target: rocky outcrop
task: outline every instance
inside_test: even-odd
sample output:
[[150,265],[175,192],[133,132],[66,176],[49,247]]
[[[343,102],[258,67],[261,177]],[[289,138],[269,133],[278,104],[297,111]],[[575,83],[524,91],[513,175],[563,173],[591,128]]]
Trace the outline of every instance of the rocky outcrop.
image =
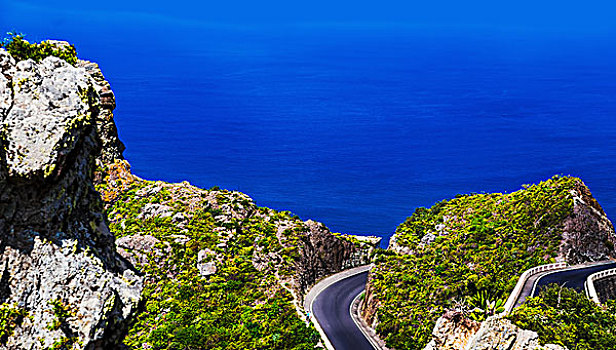
[[[551,229],[561,229],[561,242],[556,260],[566,262],[571,265],[587,262],[606,260],[614,255],[614,245],[616,241],[616,235],[613,225],[586,185],[580,180],[576,180],[573,188],[569,191],[570,199],[573,203],[573,209],[565,219],[558,226]],[[445,216],[442,224],[435,225],[432,232],[425,232],[416,250],[432,243],[436,237],[449,234],[447,230],[447,223],[450,218]],[[392,236],[388,249],[401,254],[412,254],[411,248],[399,243],[399,233]]]
[[135,266],[146,264],[150,257],[159,260],[165,255],[170,253],[170,248],[168,244],[165,244],[151,235],[136,235],[132,236],[125,236],[116,240],[116,245],[118,253],[132,264]]
[[300,258],[297,263],[297,281],[302,294],[306,291],[319,280],[329,275],[336,273],[345,269],[369,263],[369,257],[374,248],[379,246],[380,238],[363,238],[364,241],[348,239],[341,239],[335,236],[321,223],[309,220],[305,223],[308,228],[306,235],[302,237],[302,243],[300,246]]
[[608,276],[594,281],[594,285],[600,302],[604,304],[609,300],[616,299],[616,276]]
[[614,243],[616,243],[616,237],[613,225],[599,204],[593,196],[588,188],[583,183],[578,182],[575,187],[570,191],[574,204],[572,213],[563,223],[563,227],[562,240],[559,249],[559,257],[564,261],[572,265],[592,261],[600,261],[610,258],[614,253]]
[[424,350],[436,350],[445,349],[450,350],[459,349],[461,350],[466,349],[470,342],[481,326],[481,323],[465,318],[461,312],[449,311],[439,318],[432,332],[432,339],[425,348]]
[[562,350],[567,349],[553,344],[541,345],[536,332],[521,329],[513,324],[508,320],[500,316],[491,316],[482,323],[467,319],[460,312],[450,311],[441,317],[437,322],[432,334],[432,339],[423,350],[496,350],[500,349],[519,350]]
[[96,63],[83,60],[78,60],[78,67],[84,68],[91,78],[92,85],[99,98],[97,106],[99,112],[96,113],[94,121],[97,129],[97,134],[101,142],[101,150],[97,159],[100,163],[111,163],[117,160],[123,159],[124,144],[120,141],[114,119],[113,111],[116,107],[115,96],[107,80],[106,80],[99,67]]
[[[275,223],[276,235],[279,244],[285,249],[297,250],[298,253],[293,262],[293,275],[284,281],[289,283],[300,297],[320,279],[345,269],[369,263],[374,249],[379,246],[380,238],[342,235],[334,235],[324,224],[310,220],[304,222],[298,219],[274,220],[275,213],[268,210],[260,210],[249,196],[239,192],[200,189],[187,183],[171,184],[158,181],[150,182],[132,176],[125,160],[119,161],[107,167],[105,178],[100,181],[106,185],[98,187],[104,198],[108,198],[108,207],[131,185],[144,186],[134,194],[143,204],[134,215],[137,220],[148,220],[154,218],[170,218],[173,225],[181,232],[187,229],[187,224],[199,210],[211,210],[217,213],[215,217],[216,225],[213,229],[218,235],[217,248],[226,249],[228,241],[232,241],[241,233],[242,225],[238,228],[230,228],[232,222],[248,222],[252,219],[266,220]],[[132,235],[119,238],[116,243],[120,254],[138,266],[147,262],[148,256],[155,259],[169,254],[170,248],[152,236],[146,235]],[[268,250],[266,254],[256,241],[251,263],[257,270],[262,271],[272,264],[277,265],[283,263],[285,259],[280,252]],[[220,260],[212,250],[199,251],[197,266],[201,275],[208,276],[216,273],[216,262]],[[152,203],[147,202],[152,198],[159,196],[161,192],[170,193],[168,201]],[[109,216],[111,223],[117,222],[121,219],[112,211]],[[287,236],[292,230],[294,235],[298,235],[300,239],[290,241]],[[178,242],[179,237],[174,237],[174,241]],[[185,242],[191,240],[185,236]]]
[[445,349],[450,350],[459,349],[461,350],[466,349],[473,337],[479,329],[481,323],[465,318],[460,312],[450,311],[437,320],[432,333],[432,339],[425,348],[424,350],[436,350]]
[[[286,325],[296,322],[303,327],[305,311],[301,307],[304,295],[315,282],[343,269],[368,263],[381,239],[357,237],[333,234],[322,224],[309,220],[304,222],[291,214],[257,206],[251,198],[242,193],[214,188],[209,190],[199,188],[186,183],[171,183],[144,180],[130,174],[128,163],[122,160],[106,166],[101,172],[97,187],[103,196],[111,230],[120,237],[116,242],[119,253],[144,272],[144,291],[146,307],[140,317],[140,321],[131,328],[124,342],[129,346],[152,346],[151,332],[161,328],[172,334],[174,329],[184,327],[175,321],[159,317],[158,305],[179,304],[202,298],[196,292],[179,301],[175,289],[202,291],[211,295],[213,287],[220,289],[216,297],[206,297],[190,307],[175,308],[190,321],[189,315],[199,312],[203,319],[216,319],[225,298],[238,299],[239,291],[246,289],[241,298],[242,307],[248,314],[258,315],[272,305],[289,312],[272,313],[267,317],[278,318]],[[234,325],[235,319],[224,319],[217,328],[222,334],[225,328]],[[277,332],[294,331],[285,327],[285,331],[278,328]]]
[[0,122],[2,126],[0,157],[0,273],[2,277],[0,304],[14,306],[26,314],[2,345],[9,349],[43,349],[61,341],[77,349],[109,348],[120,341],[137,307],[141,290],[141,278],[116,254],[113,235],[109,232],[103,216],[100,195],[94,190],[92,178],[96,162],[121,157],[121,145],[111,127],[113,103],[99,70],[89,63],[75,67],[56,57],[47,57],[39,63],[29,60],[16,62],[10,54],[0,48]]

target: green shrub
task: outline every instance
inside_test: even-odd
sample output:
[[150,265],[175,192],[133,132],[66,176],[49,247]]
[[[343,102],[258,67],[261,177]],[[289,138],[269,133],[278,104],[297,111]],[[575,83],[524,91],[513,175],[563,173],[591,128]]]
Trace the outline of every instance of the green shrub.
[[561,287],[557,285],[551,285],[540,292],[538,297],[527,299],[523,305],[513,311],[508,318],[522,328],[536,331],[539,335],[539,339],[542,344],[550,343],[565,346],[569,349],[582,350],[589,350],[600,349],[605,350],[616,349],[616,301],[612,300],[602,307],[590,300],[584,295],[572,289]]
[[61,46],[55,45],[49,41],[43,41],[39,43],[30,43],[25,39],[23,34],[18,33],[8,32],[8,37],[3,39],[0,46],[7,50],[17,61],[32,59],[37,62],[39,62],[49,56],[54,56],[62,59],[74,66],[77,64],[78,59],[74,45]]
[[27,316],[27,312],[23,309],[17,307],[13,305],[5,304],[0,304],[0,344],[4,344],[7,340],[12,334],[15,328],[22,322],[23,318]]
[[[159,240],[156,251],[142,252],[147,260],[137,266],[145,275],[143,298],[144,308],[129,331],[123,344],[136,348],[148,347],[152,349],[313,349],[320,339],[316,330],[297,313],[291,293],[281,286],[286,278],[297,274],[296,263],[299,258],[298,243],[307,230],[301,221],[294,221],[284,234],[277,238],[277,224],[281,221],[292,220],[288,214],[257,207],[247,198],[225,190],[217,189],[208,191],[148,181],[135,181],[121,191],[113,202],[108,202],[107,211],[110,229],[117,237],[148,234]],[[173,208],[173,212],[182,212],[187,218],[180,223],[167,217],[140,218],[139,214],[145,205],[157,203]],[[247,219],[233,218],[226,220],[220,204],[243,206],[259,213]],[[197,267],[199,251],[209,251],[207,261],[215,263],[216,273],[202,277]],[[254,256],[269,257],[271,252],[281,259],[271,259],[258,271],[253,264]],[[99,192],[108,194],[117,183],[104,183],[97,186]],[[177,242],[177,237],[185,237],[184,241]],[[210,200],[215,200],[218,205],[212,206]],[[225,247],[218,247],[222,241]]]

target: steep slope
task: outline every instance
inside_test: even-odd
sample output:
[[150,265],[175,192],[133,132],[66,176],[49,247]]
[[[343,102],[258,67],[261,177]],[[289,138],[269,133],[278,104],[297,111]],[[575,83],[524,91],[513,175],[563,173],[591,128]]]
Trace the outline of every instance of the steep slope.
[[557,261],[566,261],[571,264],[606,259],[614,254],[614,231],[613,227],[582,181],[576,178],[556,176],[548,180],[509,194],[482,194],[463,196],[440,202],[428,209],[420,208],[398,228],[387,253],[380,256],[369,277],[364,315],[369,322],[375,325],[379,334],[386,339],[388,346],[399,349],[421,349],[427,344],[436,320],[447,310],[471,310],[476,306],[486,311],[482,314],[472,314],[479,321],[496,311],[492,302],[505,299],[524,270],[537,265]]
[[101,157],[101,148],[108,133],[99,128],[99,120],[105,116],[105,104],[99,93],[99,84],[86,69],[73,66],[60,58],[48,57],[38,62],[28,59],[17,62],[6,50],[0,49],[0,116],[2,125],[0,163],[0,316],[4,329],[0,330],[0,346],[12,349],[39,349],[51,347],[96,348],[112,346],[120,341],[136,309],[140,296],[142,280],[115,251],[113,235],[109,232],[104,218],[99,194],[94,190],[92,178],[96,160]]
[[343,269],[367,263],[379,239],[361,242],[351,237],[333,235],[324,225],[311,221],[303,222],[287,213],[256,206],[246,194],[218,189],[203,190],[186,183],[175,184],[143,180],[130,174],[127,161],[120,161],[104,169],[98,189],[105,200],[111,231],[116,233],[118,250],[145,274],[145,307],[124,343],[132,347],[146,346],[156,349],[195,347],[199,348],[286,349],[312,349],[319,341],[318,334],[304,322],[304,312],[300,307],[305,292],[319,279]]

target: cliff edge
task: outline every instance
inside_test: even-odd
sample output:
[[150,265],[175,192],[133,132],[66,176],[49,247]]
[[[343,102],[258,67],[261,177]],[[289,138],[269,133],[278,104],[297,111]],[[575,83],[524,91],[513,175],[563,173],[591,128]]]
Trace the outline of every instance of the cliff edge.
[[0,159],[0,311],[9,324],[1,333],[0,344],[9,349],[42,349],[63,344],[78,349],[92,349],[108,347],[119,343],[138,305],[143,281],[115,251],[113,235],[109,231],[102,212],[102,201],[93,186],[93,173],[98,159],[113,157],[112,147],[103,148],[104,144],[119,143],[100,121],[111,116],[110,99],[101,94],[101,83],[92,73],[98,71],[85,62],[76,67],[59,58],[50,56],[38,62],[30,59],[17,62],[6,50],[0,48],[0,121],[2,125]]

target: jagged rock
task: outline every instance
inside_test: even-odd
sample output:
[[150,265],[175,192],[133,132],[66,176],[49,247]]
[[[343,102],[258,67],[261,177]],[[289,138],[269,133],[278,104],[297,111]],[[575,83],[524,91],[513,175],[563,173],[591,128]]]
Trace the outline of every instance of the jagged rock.
[[[599,204],[593,196],[588,188],[582,183],[577,183],[575,187],[571,192],[574,204],[573,213],[564,221],[563,238],[559,250],[559,256],[570,264],[576,264],[591,261],[599,261],[607,259],[614,254],[613,250],[613,246],[616,241],[616,236],[613,225]],[[611,242],[611,244],[606,244],[606,242]]]
[[104,163],[112,163],[113,161],[123,159],[122,153],[125,149],[125,147],[118,137],[117,129],[113,117],[113,111],[116,106],[115,97],[109,83],[105,78],[97,64],[89,61],[79,60],[77,66],[83,67],[93,80],[93,86],[99,97],[98,113],[95,120],[98,130],[98,134],[102,144],[101,152],[98,158]]
[[513,324],[508,320],[499,315],[490,317],[484,321],[479,329],[466,349],[471,350],[495,350],[500,349],[523,350],[547,349],[554,350],[563,350],[567,348],[552,344],[542,346],[539,342],[539,338],[536,332],[521,329]]
[[[614,245],[616,238],[612,224],[585,184],[578,178],[556,176],[551,179],[523,190],[509,194],[473,195],[461,200],[444,201],[425,211],[418,209],[415,217],[417,226],[402,224],[392,238],[389,248],[398,254],[422,256],[427,252],[427,247],[436,244],[435,249],[466,249],[465,253],[453,256],[473,258],[459,261],[446,259],[466,270],[471,277],[483,275],[483,278],[503,278],[485,271],[485,266],[476,255],[483,255],[483,259],[490,258],[481,254],[481,250],[492,245],[496,248],[509,245],[513,259],[524,260],[515,254],[533,253],[539,248],[544,261],[566,262],[571,265],[614,258]],[[374,327],[378,326],[377,309],[382,308],[391,309],[393,305],[399,305],[400,300],[390,301],[383,298],[383,289],[396,287],[396,279],[380,275],[384,279],[394,280],[379,286],[369,280],[367,284],[363,315]],[[513,228],[524,235],[519,238],[533,239],[516,248],[517,238],[507,242],[511,236],[499,237],[498,230],[494,231],[494,240],[480,243],[464,231],[468,228],[470,232],[476,228],[472,220],[480,222],[495,223],[502,219],[491,220],[507,211],[507,220],[500,221],[500,227]],[[440,318],[434,330],[435,339],[431,344],[435,349],[464,348],[445,345],[459,342],[460,334],[466,332],[462,328],[450,327],[448,319]],[[496,343],[510,349],[509,339],[500,332],[512,333],[503,319],[501,323],[484,323],[485,327],[494,326],[501,329],[483,330]],[[450,277],[444,282],[439,282],[435,273],[432,286],[444,286],[434,299],[437,304],[450,297]],[[536,341],[527,337],[530,333],[516,333],[516,348],[535,348]],[[553,234],[554,240],[547,251],[542,234]],[[539,190],[552,194],[548,197],[535,195],[533,191]],[[420,217],[425,214],[429,224],[423,225]],[[533,218],[521,224],[516,218]],[[475,292],[470,289],[463,292],[468,294]],[[460,243],[453,241],[454,237],[460,239]],[[488,207],[492,213],[484,213]],[[435,263],[440,264],[438,254]],[[503,339],[495,339],[502,334]],[[447,334],[448,329],[455,333]],[[512,260],[500,260],[506,263]],[[511,219],[511,226],[506,226]],[[404,286],[404,281],[397,280]],[[405,288],[413,287],[406,284]],[[518,274],[525,272],[521,269]]]
[[508,320],[499,315],[492,316],[481,323],[464,318],[459,312],[448,312],[438,320],[432,334],[432,339],[423,350],[498,350],[502,349],[515,350],[565,350],[566,348],[552,344],[540,345],[539,338],[536,332],[521,329],[513,324]]
[[409,247],[402,245],[398,243],[398,235],[394,234],[395,235],[392,235],[389,242],[388,249],[400,254],[407,254],[407,255],[412,253],[412,251]]
[[302,243],[300,246],[300,259],[296,266],[298,277],[297,281],[300,293],[303,293],[320,279],[327,276],[345,269],[365,264],[369,262],[368,257],[373,248],[377,247],[381,239],[375,237],[373,241],[366,241],[361,244],[355,244],[350,240],[342,239],[333,235],[326,226],[321,223],[309,220],[304,223],[308,230],[302,239]]
[[[148,255],[151,254],[156,257],[161,257],[165,254],[170,254],[171,249],[167,243],[163,244],[156,238],[150,235],[134,235],[132,236],[125,236],[116,240],[116,246],[119,254],[134,265],[142,265],[148,262]],[[157,247],[160,243],[164,248],[159,250]]]
[[[37,349],[51,346],[53,342],[63,337],[71,337],[70,333],[61,329],[51,331],[47,327],[53,323],[55,317],[50,303],[59,300],[71,310],[71,316],[67,321],[67,328],[88,348],[98,348],[111,345],[121,338],[126,327],[123,323],[134,314],[140,298],[141,280],[131,269],[125,269],[121,274],[109,272],[97,259],[84,250],[80,251],[76,240],[66,239],[62,241],[61,246],[34,236],[33,249],[27,254],[8,246],[0,259],[6,266],[2,274],[9,276],[10,295],[6,302],[16,302],[18,306],[29,311],[29,316],[7,341],[6,346],[10,349]],[[43,344],[39,343],[38,338],[44,339]]]
[[[74,349],[92,349],[113,347],[119,342],[136,310],[143,282],[114,250],[114,238],[103,221],[101,197],[93,188],[92,177],[96,160],[102,161],[102,139],[114,136],[99,128],[98,120],[102,109],[97,83],[85,68],[75,67],[56,57],[48,57],[38,63],[31,60],[16,62],[7,51],[0,49],[0,122],[4,131],[0,137],[0,264],[2,280],[0,303],[13,304],[29,314],[7,339],[5,346],[9,349],[44,349],[64,337],[75,337]],[[50,303],[59,302],[69,310],[70,315],[58,329],[47,327],[54,318]]]
[[209,263],[204,263],[198,264],[198,268],[200,272],[200,274],[204,277],[209,276],[216,273],[217,269],[216,268],[215,262],[207,262]]
[[205,261],[208,257],[212,255],[212,252],[208,250],[202,250],[198,252],[197,267],[200,273],[203,277],[209,276],[215,274],[217,270],[216,265],[214,261],[206,262]]
[[141,212],[138,217],[141,219],[146,219],[154,217],[169,217],[173,215],[173,208],[165,205],[153,203],[148,203],[142,208]]
[[477,332],[481,324],[480,323],[466,318],[459,312],[449,311],[437,320],[436,324],[432,332],[432,339],[425,348],[424,350],[444,350],[465,349],[473,335]]

